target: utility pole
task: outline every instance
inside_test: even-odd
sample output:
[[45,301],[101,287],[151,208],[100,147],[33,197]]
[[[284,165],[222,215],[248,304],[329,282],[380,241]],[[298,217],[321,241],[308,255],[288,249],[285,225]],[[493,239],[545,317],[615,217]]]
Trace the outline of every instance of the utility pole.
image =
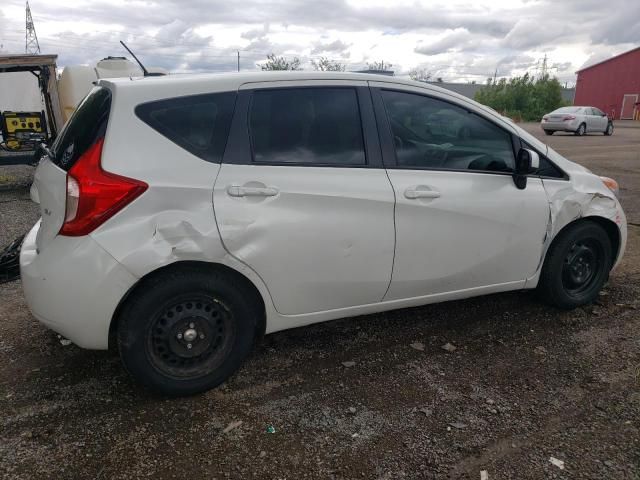
[[27,0],[26,5],[26,20],[25,43],[25,54],[40,54],[40,48],[37,37],[34,24],[31,13],[31,11]]
[[240,52],[238,49],[237,54],[237,71],[240,72]]
[[547,54],[545,53],[542,64],[542,78],[546,78],[547,72]]

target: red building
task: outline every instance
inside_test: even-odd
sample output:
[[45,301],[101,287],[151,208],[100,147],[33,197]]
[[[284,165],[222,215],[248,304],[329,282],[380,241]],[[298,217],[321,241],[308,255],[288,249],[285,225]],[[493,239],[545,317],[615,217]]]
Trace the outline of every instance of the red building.
[[634,119],[640,112],[640,47],[577,71],[577,81],[574,105],[589,106],[594,106],[606,112],[614,119]]

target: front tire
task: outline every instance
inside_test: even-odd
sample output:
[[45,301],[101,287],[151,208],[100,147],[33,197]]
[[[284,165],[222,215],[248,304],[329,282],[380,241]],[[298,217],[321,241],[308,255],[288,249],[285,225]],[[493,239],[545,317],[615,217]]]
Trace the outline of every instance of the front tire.
[[612,122],[609,122],[605,131],[604,130],[604,135],[607,136],[611,136],[613,133],[614,127]]
[[215,271],[201,270],[197,268],[186,268],[159,275],[145,281],[124,306],[118,325],[118,344],[121,358],[126,369],[136,380],[157,392],[171,396],[189,395],[208,390],[220,384],[238,370],[250,352],[253,345],[260,312],[243,285],[238,283],[234,277]]
[[565,228],[554,240],[545,258],[538,287],[538,292],[542,300],[550,304],[563,309],[572,309],[593,302],[598,296],[600,290],[608,278],[609,272],[612,266],[612,247],[610,239],[602,227],[591,221],[581,221]]
[[576,136],[584,136],[586,133],[586,125],[583,123],[581,123],[575,133]]

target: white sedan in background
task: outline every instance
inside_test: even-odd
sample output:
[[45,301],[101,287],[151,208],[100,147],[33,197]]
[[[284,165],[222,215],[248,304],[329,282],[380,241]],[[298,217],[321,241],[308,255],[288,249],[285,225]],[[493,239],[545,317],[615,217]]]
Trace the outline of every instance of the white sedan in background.
[[613,134],[613,123],[604,112],[597,108],[584,106],[570,106],[559,108],[548,114],[544,115],[541,121],[541,127],[547,135],[552,135],[555,131],[573,132],[575,135],[580,136],[593,132],[602,133],[608,136]]

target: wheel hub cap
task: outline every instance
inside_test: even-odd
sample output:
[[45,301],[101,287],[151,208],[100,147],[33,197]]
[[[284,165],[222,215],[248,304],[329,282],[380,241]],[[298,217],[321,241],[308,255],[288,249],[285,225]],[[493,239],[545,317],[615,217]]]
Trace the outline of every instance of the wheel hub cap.
[[184,332],[183,337],[185,341],[190,342],[194,341],[198,336],[198,332],[194,329],[193,328],[189,328]]
[[195,299],[174,304],[160,313],[153,324],[148,350],[151,359],[157,368],[174,376],[184,377],[197,375],[214,365],[221,357],[229,346],[233,335],[230,312],[223,304],[211,299]]
[[600,258],[599,251],[593,243],[588,240],[583,242],[576,242],[569,250],[565,258],[562,274],[563,285],[567,292],[571,294],[578,294],[588,289],[591,285],[597,275]]

